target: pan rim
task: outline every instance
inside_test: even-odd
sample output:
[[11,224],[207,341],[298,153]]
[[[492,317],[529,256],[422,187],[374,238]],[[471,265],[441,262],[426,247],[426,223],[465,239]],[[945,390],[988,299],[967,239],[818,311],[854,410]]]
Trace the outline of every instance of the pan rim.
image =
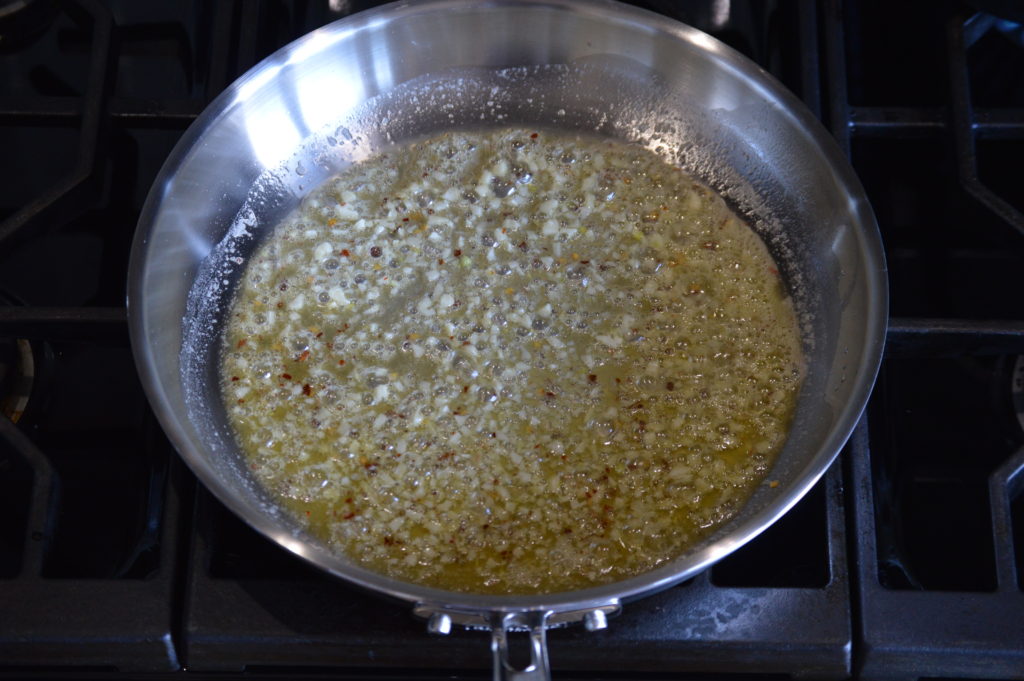
[[[877,225],[860,184],[836,143],[802,103],[769,74],[726,45],[696,29],[656,14],[607,0],[583,4],[569,0],[475,2],[460,0],[427,0],[423,2],[401,2],[360,13],[313,31],[275,52],[247,72],[214,99],[181,138],[159,173],[141,213],[131,252],[127,302],[132,348],[151,406],[173,445],[208,489],[233,512],[271,540],[324,570],[366,588],[411,602],[429,604],[441,610],[482,612],[575,611],[642,597],[684,581],[753,539],[795,505],[825,473],[858,423],[879,370],[886,329],[888,302],[885,260]],[[854,230],[870,276],[867,285],[868,322],[864,329],[865,344],[856,364],[861,370],[851,379],[855,385],[825,444],[798,475],[797,482],[759,512],[697,552],[690,552],[656,570],[624,580],[582,590],[537,595],[491,595],[444,591],[395,580],[342,561],[302,542],[266,517],[258,515],[223,482],[203,455],[197,452],[157,372],[153,349],[146,340],[156,331],[145,307],[135,302],[142,300],[152,244],[148,237],[160,210],[164,191],[195,148],[251,85],[320,42],[339,40],[375,26],[425,12],[478,11],[509,7],[527,7],[559,12],[582,13],[595,18],[669,35],[713,56],[773,100],[827,160],[845,194],[855,200],[852,208],[861,229]],[[675,566],[686,557],[686,567]]]

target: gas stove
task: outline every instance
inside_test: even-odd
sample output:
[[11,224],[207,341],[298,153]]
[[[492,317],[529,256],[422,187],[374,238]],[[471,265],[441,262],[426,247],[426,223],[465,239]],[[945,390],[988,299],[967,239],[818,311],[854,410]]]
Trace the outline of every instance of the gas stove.
[[[560,629],[549,633],[554,676],[559,679],[760,678],[844,679],[1017,678],[1024,676],[1024,197],[1019,190],[1024,139],[1024,14],[1010,2],[887,3],[850,0],[649,0],[638,4],[707,31],[752,58],[796,93],[833,133],[867,189],[885,240],[890,271],[892,312],[886,356],[871,403],[839,460],[806,498],[766,533],[699,576],[660,594],[629,604],[604,632]],[[316,28],[376,3],[339,0],[271,1],[4,0],[0,10],[0,243],[0,678],[487,678],[489,635],[469,630],[435,637],[407,609],[316,571],[255,533],[211,497],[178,460],[146,403],[128,345],[124,296],[128,253],[139,211],[159,168],[186,127],[223,88],[273,50]]]

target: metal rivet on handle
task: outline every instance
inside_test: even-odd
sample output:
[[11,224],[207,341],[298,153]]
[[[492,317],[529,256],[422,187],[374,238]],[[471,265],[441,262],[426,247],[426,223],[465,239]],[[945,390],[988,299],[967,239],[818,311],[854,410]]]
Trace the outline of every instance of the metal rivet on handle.
[[452,622],[450,615],[442,613],[434,613],[429,618],[427,624],[428,632],[435,634],[447,635],[451,632]]
[[608,627],[605,611],[601,610],[594,610],[585,614],[583,620],[584,627],[588,631],[593,631],[602,630]]

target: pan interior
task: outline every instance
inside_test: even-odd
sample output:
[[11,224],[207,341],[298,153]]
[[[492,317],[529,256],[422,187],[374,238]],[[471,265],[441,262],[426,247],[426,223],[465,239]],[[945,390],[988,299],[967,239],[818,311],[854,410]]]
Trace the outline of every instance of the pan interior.
[[[594,133],[644,145],[718,191],[761,236],[781,269],[798,311],[808,369],[788,440],[769,476],[779,487],[762,487],[734,519],[689,552],[660,570],[611,587],[542,599],[548,604],[577,604],[591,596],[638,594],[682,579],[748,540],[798,499],[831,462],[859,414],[876,369],[885,316],[881,258],[875,225],[858,186],[805,112],[745,60],[696,31],[645,24],[651,15],[598,4],[589,13],[557,5],[475,8],[447,14],[435,3],[404,11],[369,13],[318,31],[268,59],[221,96],[176,149],[148,201],[137,238],[132,293],[141,320],[133,326],[133,341],[157,412],[179,450],[207,486],[253,526],[322,567],[357,582],[407,599],[475,603],[473,597],[434,593],[366,572],[320,545],[279,509],[249,475],[228,428],[217,376],[223,319],[246,260],[263,237],[311,190],[347,165],[396,145],[453,129],[533,126]],[[536,34],[542,24],[551,35]]]

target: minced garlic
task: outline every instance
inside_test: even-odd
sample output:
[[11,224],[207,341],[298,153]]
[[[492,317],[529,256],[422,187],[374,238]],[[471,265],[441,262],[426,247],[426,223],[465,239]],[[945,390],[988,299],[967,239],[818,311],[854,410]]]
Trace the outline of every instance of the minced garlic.
[[457,591],[488,593],[532,593],[568,590],[620,580],[668,562],[738,510],[763,478],[785,437],[803,371],[794,311],[764,244],[715,194],[645,149],[602,139],[514,129],[491,132],[449,134],[398,149],[353,166],[312,193],[252,256],[234,301],[223,350],[223,392],[232,426],[257,478],[316,534],[359,563],[400,579]]

